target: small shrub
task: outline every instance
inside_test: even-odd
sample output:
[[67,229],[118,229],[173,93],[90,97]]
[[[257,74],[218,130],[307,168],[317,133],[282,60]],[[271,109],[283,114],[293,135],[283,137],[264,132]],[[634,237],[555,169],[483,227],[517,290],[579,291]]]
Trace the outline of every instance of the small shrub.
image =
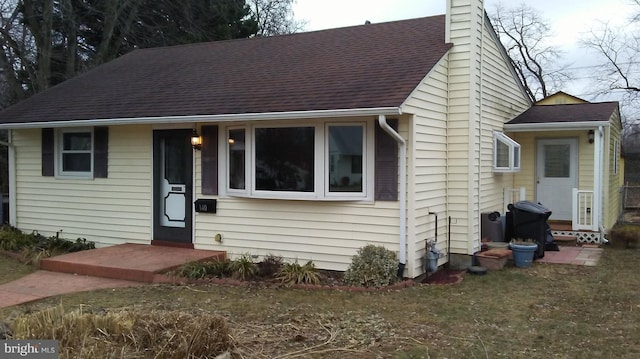
[[367,287],[380,287],[389,285],[395,283],[397,279],[398,262],[396,258],[395,253],[381,246],[368,245],[359,249],[356,255],[352,257],[352,263],[344,274],[344,279],[348,284]]
[[262,262],[258,263],[258,276],[265,278],[271,278],[277,275],[283,265],[283,258],[280,256],[271,254],[264,256]]
[[309,261],[304,265],[300,265],[297,260],[293,263],[284,263],[278,272],[277,277],[282,283],[288,285],[288,286],[296,284],[319,284],[320,280],[320,276],[313,262]]
[[610,240],[612,245],[619,248],[638,248],[640,241],[640,226],[634,225],[617,225],[610,229],[606,236]]
[[[25,234],[14,227],[6,225],[0,229],[0,249],[8,251],[38,254],[38,258],[44,257],[41,253],[48,253],[53,254],[73,252],[95,248],[95,244],[83,238],[79,238],[74,241],[67,240],[62,237],[59,232],[55,235],[50,237],[46,237],[35,231],[29,234]],[[31,256],[27,256],[26,260],[33,262]]]
[[207,274],[213,276],[220,278],[227,277],[231,275],[230,267],[231,261],[225,258],[224,260],[214,260],[207,263]]
[[207,263],[194,261],[195,262],[190,262],[183,265],[176,271],[176,275],[190,279],[201,279],[207,276],[208,272]]
[[183,265],[173,272],[174,275],[190,279],[200,279],[211,276],[218,277],[225,277],[230,275],[230,271],[229,267],[231,262],[227,259],[222,260],[202,261],[195,261],[187,263]]
[[20,254],[21,262],[28,265],[32,265],[38,268],[42,259],[50,257],[56,254],[47,249],[40,248],[36,247],[27,247],[22,250]]
[[246,254],[235,260],[231,261],[229,265],[229,269],[233,278],[243,280],[247,280],[253,278],[258,272],[258,267],[253,261],[249,254]]

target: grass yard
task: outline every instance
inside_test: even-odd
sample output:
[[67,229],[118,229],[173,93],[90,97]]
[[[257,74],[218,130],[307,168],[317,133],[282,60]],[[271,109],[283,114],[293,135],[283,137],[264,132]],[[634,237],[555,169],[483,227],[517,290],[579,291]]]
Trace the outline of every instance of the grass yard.
[[[235,356],[243,358],[550,358],[640,358],[640,251],[607,248],[597,267],[585,267],[536,263],[532,268],[521,269],[510,266],[501,271],[482,276],[466,275],[461,283],[453,285],[418,286],[402,290],[373,293],[250,287],[152,285],[134,288],[96,291],[62,296],[30,304],[0,310],[0,318],[7,322],[24,313],[60,305],[69,310],[81,308],[85,311],[131,310],[141,312],[161,309],[220,315],[227,320],[235,347]],[[9,259],[0,256],[1,282],[7,280],[7,268],[14,266],[24,269]]]
[[0,252],[0,284],[12,281],[21,277],[34,271],[33,266],[28,265],[20,263],[17,261],[12,259],[6,255]]

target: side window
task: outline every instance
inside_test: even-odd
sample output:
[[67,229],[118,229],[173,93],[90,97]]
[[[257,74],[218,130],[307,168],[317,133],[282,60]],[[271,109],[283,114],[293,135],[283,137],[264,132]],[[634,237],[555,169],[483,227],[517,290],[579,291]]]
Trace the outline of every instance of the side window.
[[520,145],[515,141],[501,132],[494,132],[494,172],[518,172],[520,169]]
[[93,131],[90,129],[75,129],[73,130],[61,130],[58,132],[57,143],[58,175],[62,176],[83,177],[92,177],[93,167]]
[[327,127],[327,159],[328,167],[327,171],[328,175],[328,191],[342,193],[364,193],[363,178],[365,160],[365,148],[364,143],[365,137],[365,129],[364,125],[356,124],[350,124],[342,125],[332,124]]

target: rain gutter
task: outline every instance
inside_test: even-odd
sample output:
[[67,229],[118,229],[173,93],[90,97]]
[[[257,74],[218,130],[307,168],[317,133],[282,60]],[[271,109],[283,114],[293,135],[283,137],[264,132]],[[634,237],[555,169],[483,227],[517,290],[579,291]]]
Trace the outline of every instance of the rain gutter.
[[543,123],[534,123],[512,124],[504,124],[504,132],[526,132],[550,130],[581,130],[587,128],[593,128],[598,126],[607,127],[610,125],[608,121],[583,121],[579,122],[565,122]]
[[402,113],[399,107],[378,107],[374,108],[339,109],[327,110],[299,111],[255,113],[209,115],[179,116],[141,117],[124,118],[92,119],[51,121],[35,122],[13,123],[4,123],[0,124],[0,129],[47,128],[102,126],[125,125],[158,124],[193,123],[222,122],[247,121],[276,120],[301,119],[308,119],[342,117],[370,116],[381,115],[398,115]]

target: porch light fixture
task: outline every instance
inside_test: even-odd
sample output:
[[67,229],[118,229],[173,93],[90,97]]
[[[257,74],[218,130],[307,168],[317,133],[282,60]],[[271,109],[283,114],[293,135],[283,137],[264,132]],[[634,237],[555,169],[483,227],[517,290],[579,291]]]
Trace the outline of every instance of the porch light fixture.
[[191,136],[191,144],[194,150],[201,150],[202,144],[202,137],[198,134],[196,130],[194,129]]
[[594,142],[594,130],[589,130],[588,133],[588,142],[591,144],[595,143]]

